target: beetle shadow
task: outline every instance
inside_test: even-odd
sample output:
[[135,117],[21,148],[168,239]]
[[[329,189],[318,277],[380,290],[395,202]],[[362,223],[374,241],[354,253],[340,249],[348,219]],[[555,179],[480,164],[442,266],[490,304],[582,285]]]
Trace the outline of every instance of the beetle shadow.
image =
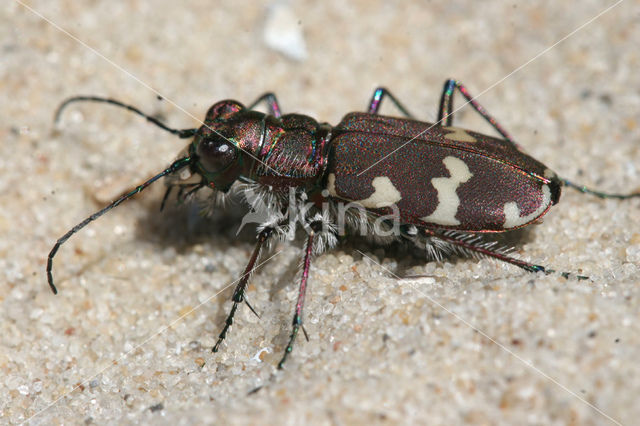
[[[214,291],[222,290],[216,299],[219,308],[211,320],[222,327],[228,314],[229,304],[236,284],[250,258],[251,253],[256,242],[256,223],[242,227],[242,217],[249,211],[243,202],[232,198],[223,206],[207,208],[207,214],[203,214],[203,203],[196,200],[179,203],[169,200],[162,211],[160,211],[160,199],[155,197],[151,200],[145,202],[145,215],[138,220],[136,227],[136,238],[155,245],[161,249],[171,247],[178,254],[188,254],[195,246],[202,244],[207,246],[212,258],[231,247],[240,247],[247,252],[246,259],[243,259],[241,269],[237,271],[229,271],[233,284],[224,289],[212,287]],[[284,268],[276,284],[269,289],[269,299],[274,301],[274,295],[281,288],[291,283],[295,278],[298,271],[298,258]],[[264,251],[258,263],[265,262],[257,267],[252,276],[251,281],[259,279],[261,270],[269,264],[265,261],[274,251]],[[207,271],[212,265],[205,266],[199,265]],[[225,265],[214,265],[214,269]],[[298,244],[298,239],[291,244]],[[256,307],[260,313],[260,308]]]
[[185,253],[192,247],[199,244],[208,243],[214,249],[255,242],[255,234],[251,233],[249,229],[244,229],[236,235],[241,223],[240,217],[247,212],[242,205],[231,201],[227,207],[210,209],[207,213],[203,213],[203,204],[197,201],[188,201],[181,203],[176,203],[169,200],[162,211],[160,211],[161,201],[156,199],[147,204],[146,215],[138,221],[136,228],[136,237],[148,242],[164,247],[171,247],[181,254]]

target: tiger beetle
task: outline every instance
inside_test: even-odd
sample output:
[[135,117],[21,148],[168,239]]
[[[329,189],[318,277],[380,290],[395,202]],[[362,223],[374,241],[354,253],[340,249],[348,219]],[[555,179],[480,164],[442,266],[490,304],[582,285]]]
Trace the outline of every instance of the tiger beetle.
[[[290,235],[293,218],[306,230],[301,277],[289,341],[278,367],[282,367],[292,349],[300,329],[308,336],[303,327],[303,308],[312,257],[336,245],[340,221],[346,226],[346,236],[363,230],[376,241],[405,241],[420,247],[437,260],[450,252],[491,257],[531,272],[556,272],[548,268],[512,257],[506,248],[500,248],[483,238],[483,234],[510,231],[538,221],[559,199],[562,185],[602,198],[629,199],[640,194],[611,194],[593,190],[559,177],[542,163],[523,152],[501,125],[474,99],[460,82],[450,79],[445,82],[435,123],[420,122],[385,88],[376,89],[366,112],[349,112],[336,127],[301,114],[283,114],[274,93],[266,93],[247,107],[234,100],[225,100],[211,105],[200,128],[174,129],[134,107],[112,99],[92,96],[71,97],[58,107],[55,121],[69,104],[81,101],[106,103],[127,109],[165,130],[191,142],[175,161],[162,171],[79,223],[57,240],[48,256],[46,271],[51,291],[57,293],[52,274],[53,260],[61,245],[86,225],[163,177],[167,177],[167,188],[161,207],[175,187],[180,201],[206,187],[222,198],[236,192],[253,206],[257,200],[266,212],[257,228],[257,242],[232,297],[232,307],[213,350],[218,351],[230,328],[239,305],[244,302],[255,312],[245,299],[248,282],[264,248],[272,241]],[[492,137],[453,126],[453,96],[456,90],[502,137]],[[379,115],[379,107],[387,97],[405,117],[401,118]],[[268,115],[253,109],[261,103],[266,104]],[[344,209],[345,204],[359,209]]]

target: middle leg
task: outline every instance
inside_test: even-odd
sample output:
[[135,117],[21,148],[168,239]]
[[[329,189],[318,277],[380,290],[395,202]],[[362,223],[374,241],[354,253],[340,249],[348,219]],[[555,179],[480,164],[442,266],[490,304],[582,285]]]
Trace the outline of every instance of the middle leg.
[[232,298],[233,304],[225,323],[223,330],[222,330],[216,343],[212,349],[212,352],[218,352],[219,349],[233,323],[233,321],[238,305],[244,301],[254,314],[258,315],[248,302],[245,299],[245,293],[249,278],[256,268],[256,264],[258,260],[263,247],[275,230],[275,227],[267,227],[259,233],[255,247],[250,259],[236,287]]
[[285,362],[289,354],[292,352],[293,346],[299,331],[302,327],[303,332],[308,341],[308,337],[303,326],[302,316],[305,297],[311,261],[314,249],[314,245],[317,233],[321,231],[322,226],[322,222],[318,221],[314,221],[309,226],[310,228],[305,248],[305,252],[303,264],[303,268],[296,307],[292,323],[293,327],[291,335],[283,356],[278,365],[278,369],[282,369]]

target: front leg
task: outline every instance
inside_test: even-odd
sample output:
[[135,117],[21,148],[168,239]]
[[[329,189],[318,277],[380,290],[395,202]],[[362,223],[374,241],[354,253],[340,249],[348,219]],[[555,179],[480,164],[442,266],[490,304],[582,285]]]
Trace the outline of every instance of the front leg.
[[228,331],[233,323],[234,316],[238,307],[238,305],[244,301],[249,307],[253,313],[257,315],[256,311],[246,302],[244,296],[249,279],[256,267],[256,263],[258,260],[262,249],[264,245],[275,231],[275,227],[267,227],[259,233],[255,247],[251,257],[236,287],[232,298],[233,304],[224,326],[215,345],[212,349],[212,352],[217,352],[224,339],[225,339]]
[[250,109],[254,109],[259,103],[265,102],[268,107],[271,114],[277,118],[279,118],[282,116],[281,109],[275,94],[271,92],[269,92],[262,95],[250,105],[246,108]]

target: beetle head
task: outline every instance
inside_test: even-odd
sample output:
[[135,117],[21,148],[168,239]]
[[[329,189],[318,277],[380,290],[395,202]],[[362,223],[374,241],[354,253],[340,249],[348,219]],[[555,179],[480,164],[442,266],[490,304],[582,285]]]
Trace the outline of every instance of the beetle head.
[[260,147],[264,130],[264,114],[247,109],[241,104],[232,100],[225,100],[215,104],[208,110],[203,124],[196,133],[191,143],[181,155],[191,159],[190,168],[177,172],[177,176],[173,176],[174,183],[181,184],[200,184],[219,191],[227,192],[233,183],[242,176],[248,176],[256,160]]

